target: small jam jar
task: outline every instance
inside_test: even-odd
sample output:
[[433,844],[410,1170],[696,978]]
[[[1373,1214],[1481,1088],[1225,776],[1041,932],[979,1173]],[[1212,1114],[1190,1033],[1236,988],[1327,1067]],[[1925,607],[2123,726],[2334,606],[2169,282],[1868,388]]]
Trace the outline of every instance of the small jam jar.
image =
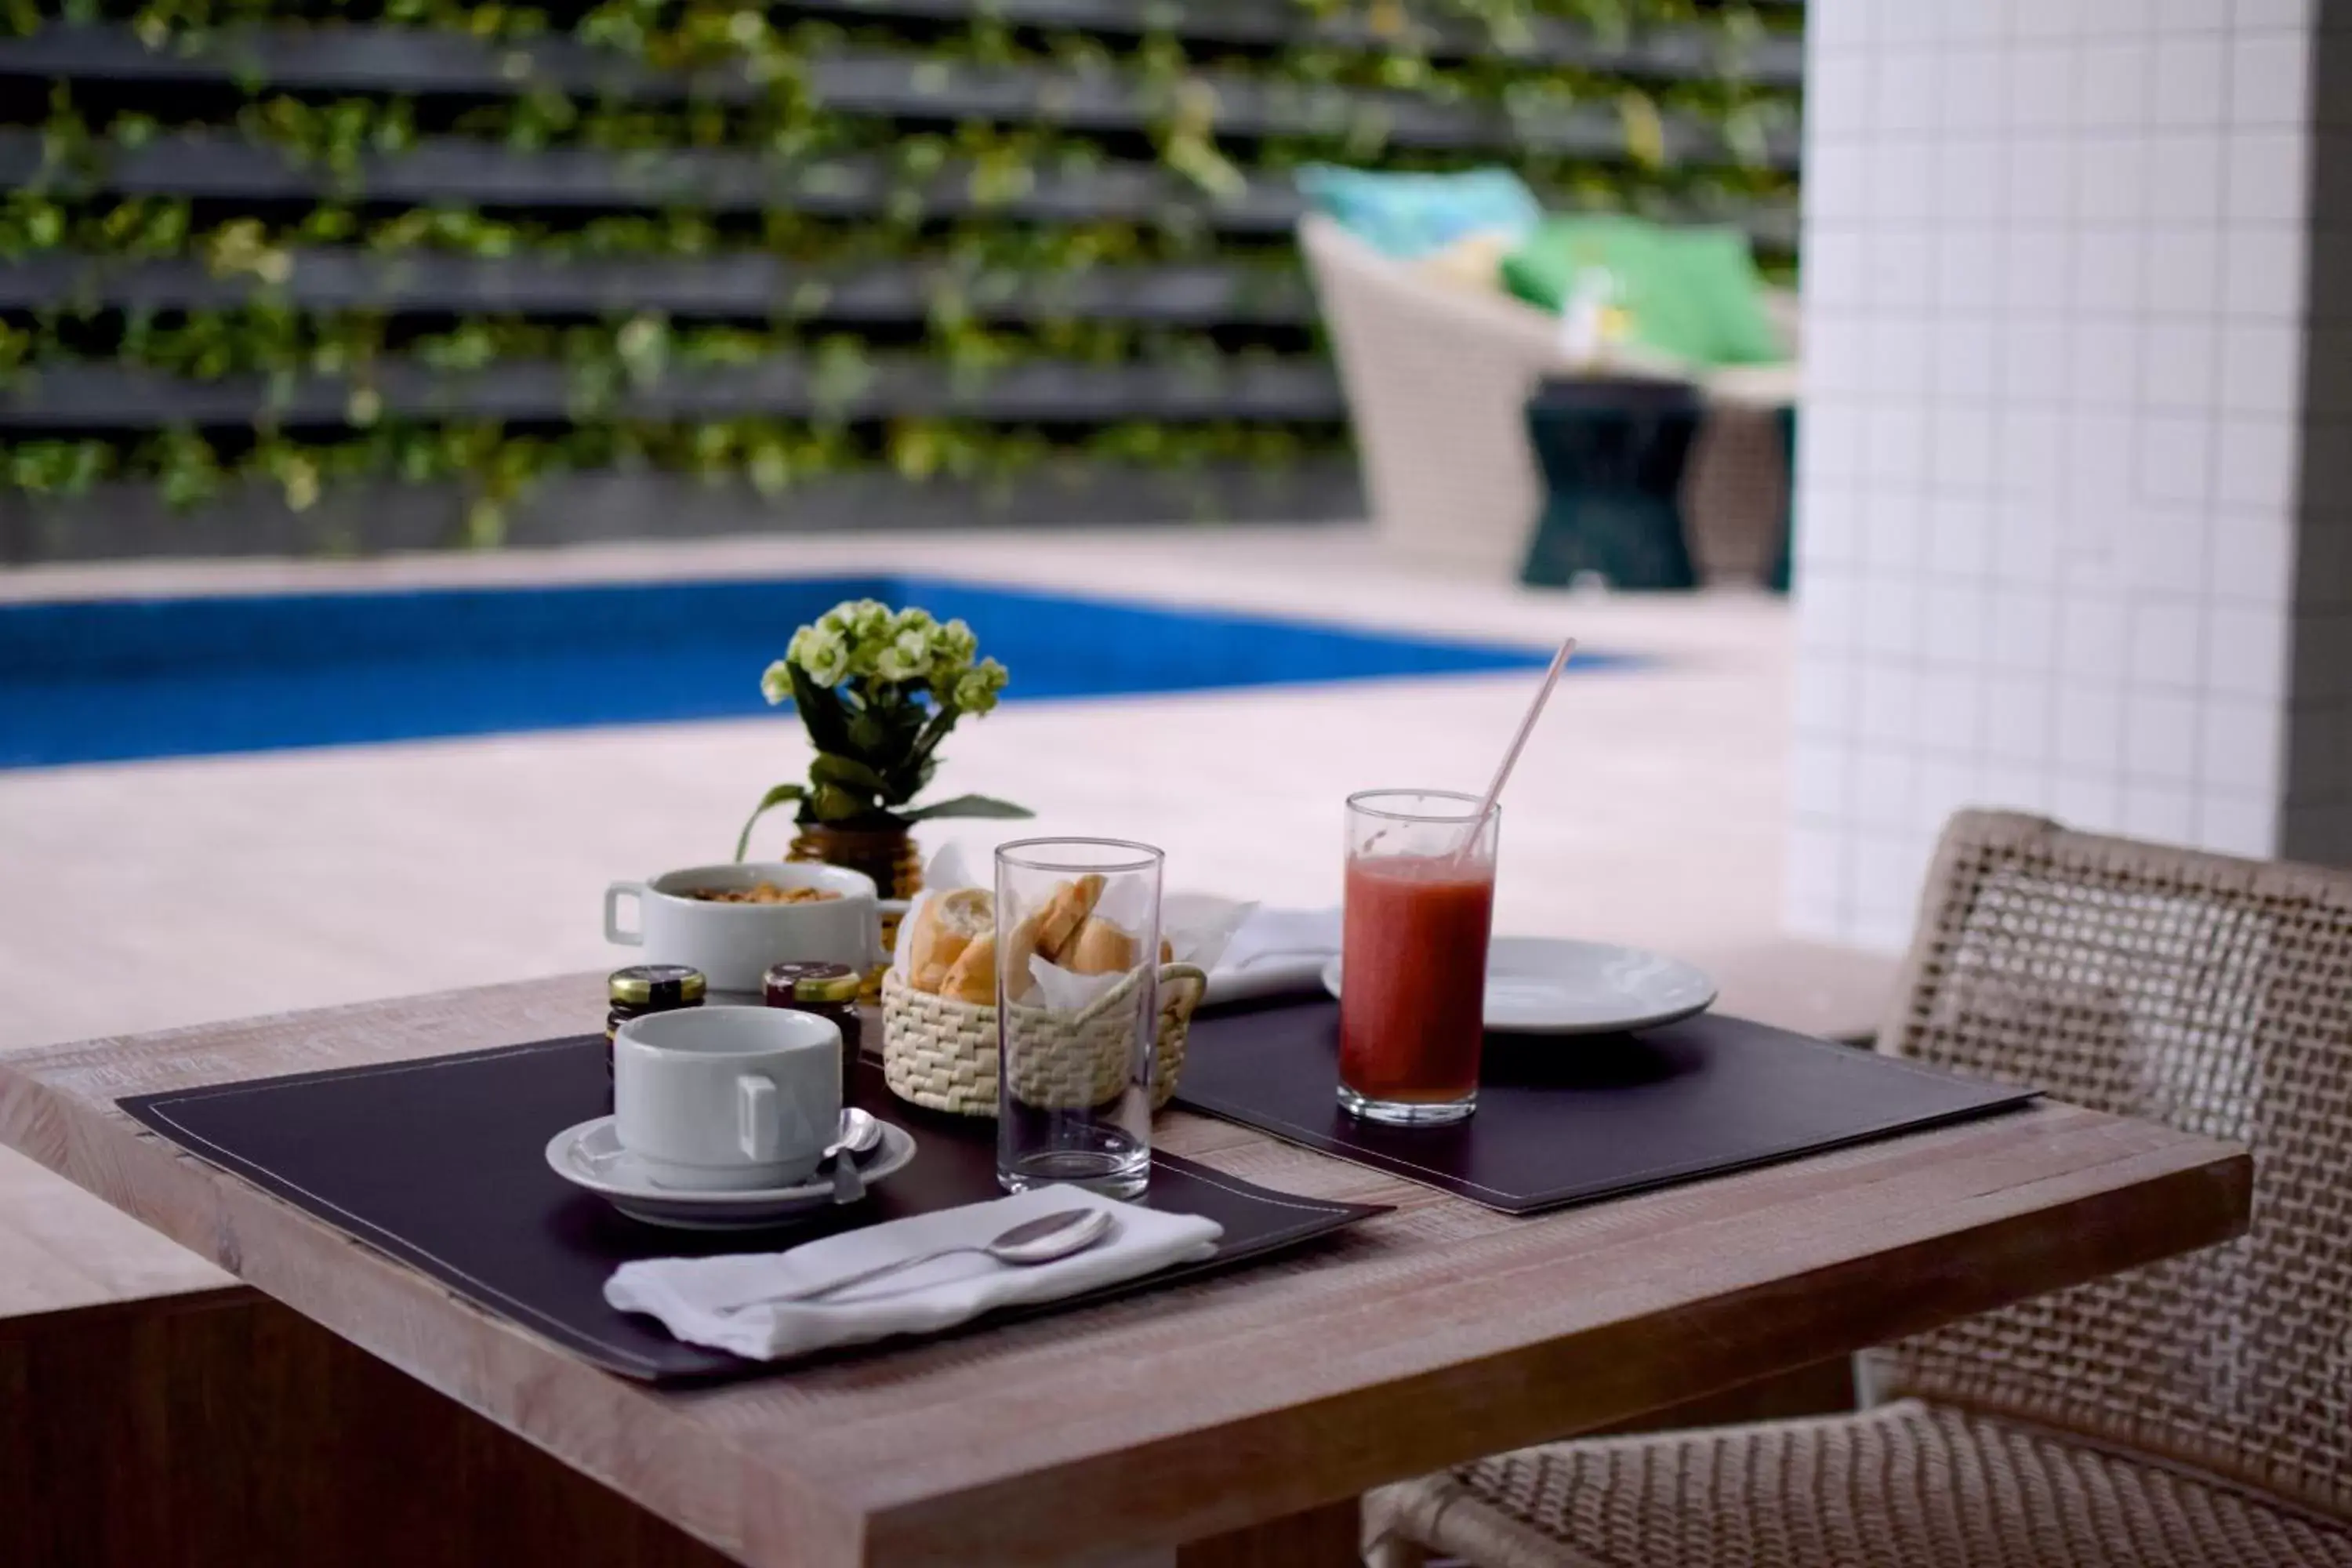
[[608,976],[609,1008],[605,1034],[605,1063],[609,1079],[614,1071],[613,1052],[614,1036],[620,1025],[635,1017],[703,1005],[708,988],[705,974],[688,965],[648,964],[622,968]]
[[834,1022],[840,1028],[845,1058],[854,1059],[860,1048],[862,1027],[858,1001],[863,980],[856,971],[843,963],[823,962],[781,962],[767,968],[762,981],[766,1005],[802,1011]]

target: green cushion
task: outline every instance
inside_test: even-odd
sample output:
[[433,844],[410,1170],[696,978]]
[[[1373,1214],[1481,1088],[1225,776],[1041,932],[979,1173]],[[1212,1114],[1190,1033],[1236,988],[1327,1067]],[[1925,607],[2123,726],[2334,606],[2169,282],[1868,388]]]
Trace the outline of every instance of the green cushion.
[[1517,236],[1530,231],[1541,218],[1541,209],[1528,187],[1511,171],[1497,166],[1453,174],[1383,173],[1311,163],[1297,171],[1297,183],[1311,209],[1328,216],[1382,253],[1400,258],[1416,258],[1442,248],[1468,234],[1494,231]]
[[1713,363],[1738,364],[1778,363],[1787,356],[1763,305],[1763,287],[1747,235],[1738,230],[1722,227],[1688,227],[1664,230],[1679,252],[1685,277],[1710,321],[1717,347]]
[[1733,229],[1666,226],[1616,214],[1546,218],[1502,264],[1503,281],[1513,295],[1559,313],[1575,293],[1578,277],[1589,268],[1603,268],[1616,279],[1615,301],[1628,315],[1627,335],[1641,344],[1702,366],[1779,362],[1783,356],[1762,305],[1759,281],[1745,236]]

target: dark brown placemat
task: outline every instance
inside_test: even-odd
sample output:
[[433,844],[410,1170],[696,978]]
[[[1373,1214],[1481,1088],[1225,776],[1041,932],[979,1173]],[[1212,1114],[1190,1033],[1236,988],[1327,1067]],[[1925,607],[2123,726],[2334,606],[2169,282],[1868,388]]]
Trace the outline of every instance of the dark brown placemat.
[[1486,1041],[1477,1112],[1463,1124],[1409,1130],[1357,1121],[1335,1104],[1339,1005],[1323,999],[1279,1002],[1195,1016],[1177,1103],[1432,1186],[1506,1213],[1525,1214],[1738,1170],[2009,1109],[2034,1099],[2034,1091],[1968,1080],[1927,1067],[1713,1013],[1637,1033],[1543,1037],[1490,1034]]
[[[121,1108],[153,1131],[430,1276],[482,1309],[523,1325],[614,1372],[643,1380],[726,1380],[776,1369],[672,1339],[652,1319],[614,1310],[601,1297],[604,1281],[620,1262],[646,1258],[777,1250],[837,1230],[997,1197],[993,1122],[922,1111],[891,1097],[875,1063],[861,1058],[847,1085],[851,1100],[915,1134],[919,1152],[905,1170],[873,1185],[866,1201],[782,1227],[725,1234],[658,1229],[626,1217],[552,1173],[542,1152],[554,1134],[608,1110],[601,1035],[124,1099]],[[1276,1194],[1170,1154],[1155,1154],[1149,1206],[1214,1218],[1226,1231],[1213,1257],[1092,1293],[997,1316],[1029,1316],[1150,1289],[1317,1237],[1383,1210]]]

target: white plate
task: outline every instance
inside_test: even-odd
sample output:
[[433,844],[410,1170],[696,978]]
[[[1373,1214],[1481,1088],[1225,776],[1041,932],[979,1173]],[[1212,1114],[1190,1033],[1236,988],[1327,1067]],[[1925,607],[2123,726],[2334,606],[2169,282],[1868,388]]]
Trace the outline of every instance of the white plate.
[[[1713,980],[1695,967],[1664,955],[1603,943],[1528,937],[1496,937],[1490,942],[1484,1006],[1486,1029],[1498,1033],[1576,1034],[1612,1032],[1656,1026],[1700,1012],[1713,1002],[1717,994]],[[1341,992],[1341,961],[1334,956],[1322,971],[1323,986],[1336,998]]]
[[[835,1200],[830,1175],[782,1188],[723,1191],[687,1191],[654,1184],[618,1142],[612,1116],[604,1116],[565,1130],[549,1142],[544,1153],[551,1168],[567,1182],[603,1197],[625,1215],[649,1224],[684,1229],[730,1230],[772,1226],[831,1206]],[[909,1163],[917,1151],[914,1137],[892,1123],[881,1122],[881,1142],[858,1165],[866,1185],[887,1177]]]

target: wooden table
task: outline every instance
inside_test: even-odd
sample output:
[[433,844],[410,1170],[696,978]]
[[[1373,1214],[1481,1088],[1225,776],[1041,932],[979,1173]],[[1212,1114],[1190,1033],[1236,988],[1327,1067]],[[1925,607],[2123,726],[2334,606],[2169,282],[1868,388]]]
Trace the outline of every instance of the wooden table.
[[330,1330],[728,1554],[759,1564],[1037,1563],[1180,1556],[1184,1563],[1344,1561],[1355,1498],[1367,1488],[1502,1448],[1582,1430],[2234,1235],[2246,1223],[2252,1167],[2238,1147],[2058,1104],[1543,1217],[1515,1219],[1218,1121],[1175,1113],[1159,1124],[1162,1145],[1244,1178],[1300,1194],[1397,1205],[1325,1249],[1078,1312],[710,1390],[663,1393],[607,1375],[141,1129],[112,1105],[116,1097],[582,1033],[602,1017],[600,981],[579,976],[64,1047],[0,1058],[0,1137]]

